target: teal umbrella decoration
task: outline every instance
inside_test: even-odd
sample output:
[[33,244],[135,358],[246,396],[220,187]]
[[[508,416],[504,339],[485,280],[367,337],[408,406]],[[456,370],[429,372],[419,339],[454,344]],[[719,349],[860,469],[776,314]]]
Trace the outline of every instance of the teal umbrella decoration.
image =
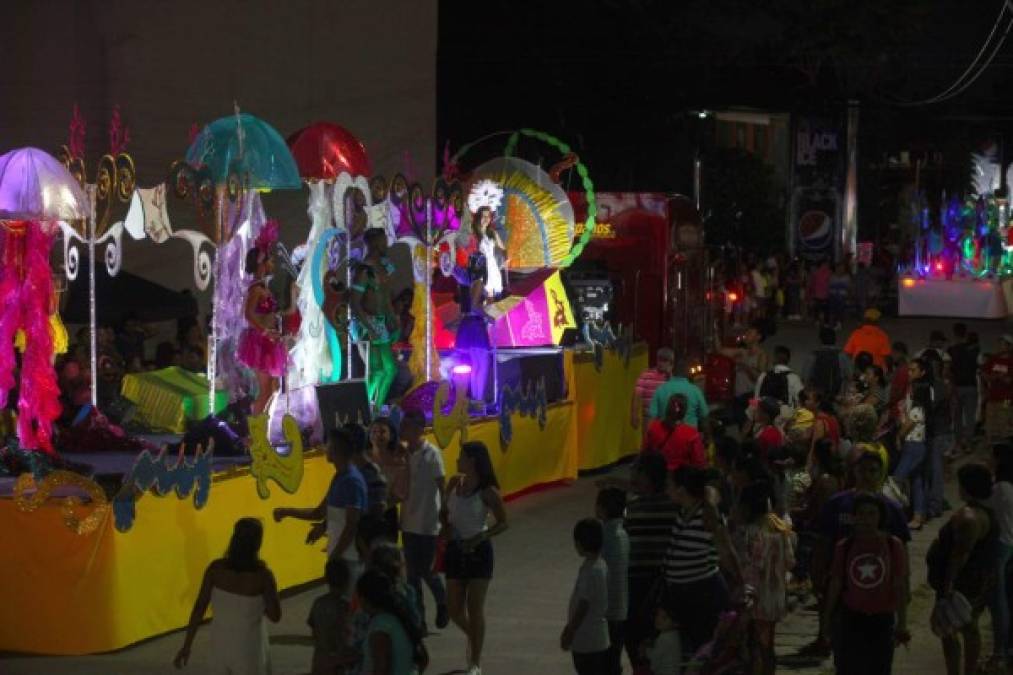
[[185,161],[198,170],[207,170],[216,185],[224,185],[236,179],[243,188],[256,190],[301,189],[302,184],[296,163],[283,137],[270,125],[255,116],[245,113],[238,113],[211,122],[198,134],[186,152]]

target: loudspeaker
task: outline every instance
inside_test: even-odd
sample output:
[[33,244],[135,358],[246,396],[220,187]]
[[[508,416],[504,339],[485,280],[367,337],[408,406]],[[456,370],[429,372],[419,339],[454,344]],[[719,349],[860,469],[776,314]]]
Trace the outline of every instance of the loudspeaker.
[[361,379],[351,379],[335,383],[315,386],[321,422],[325,435],[329,430],[334,429],[348,422],[356,422],[366,426],[371,423],[370,405],[365,380]]

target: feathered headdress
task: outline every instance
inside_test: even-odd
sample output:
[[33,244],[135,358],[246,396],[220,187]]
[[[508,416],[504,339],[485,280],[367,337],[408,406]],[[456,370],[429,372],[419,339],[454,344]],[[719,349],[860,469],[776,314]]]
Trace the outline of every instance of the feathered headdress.
[[468,196],[468,206],[471,212],[476,213],[481,207],[488,207],[491,211],[496,212],[501,205],[504,194],[503,188],[497,182],[483,178],[474,184]]
[[254,247],[260,251],[261,256],[266,257],[271,255],[278,240],[279,228],[279,222],[275,219],[269,219],[264,224],[254,243]]

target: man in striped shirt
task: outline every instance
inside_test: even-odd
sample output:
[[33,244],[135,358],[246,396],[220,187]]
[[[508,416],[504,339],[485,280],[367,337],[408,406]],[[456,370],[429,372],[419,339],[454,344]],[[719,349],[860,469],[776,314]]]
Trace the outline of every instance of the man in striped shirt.
[[657,389],[671,378],[675,359],[673,350],[664,346],[656,352],[656,363],[653,368],[649,368],[642,372],[636,383],[631,405],[631,423],[635,428],[639,423],[642,433],[646,432],[650,404]]
[[638,648],[653,632],[654,617],[650,607],[651,589],[662,580],[663,567],[678,509],[666,492],[667,471],[664,458],[658,453],[645,453],[637,459],[632,471],[633,489],[636,495],[627,505],[624,525],[629,542],[627,621],[624,640],[629,659],[635,666],[643,662]]

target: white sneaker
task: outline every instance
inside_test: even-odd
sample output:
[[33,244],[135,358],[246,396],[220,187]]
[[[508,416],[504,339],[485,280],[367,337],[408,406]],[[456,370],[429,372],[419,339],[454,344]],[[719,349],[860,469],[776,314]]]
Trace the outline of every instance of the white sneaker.
[[481,670],[479,666],[475,665],[471,665],[467,671],[467,675],[481,675]]

